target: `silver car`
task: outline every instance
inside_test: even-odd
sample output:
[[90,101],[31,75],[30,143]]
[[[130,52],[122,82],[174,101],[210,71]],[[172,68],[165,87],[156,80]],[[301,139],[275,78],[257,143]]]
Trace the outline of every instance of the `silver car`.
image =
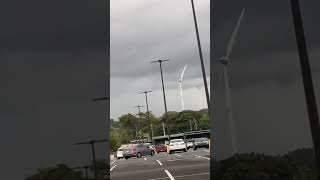
[[126,160],[127,159],[131,157],[134,157],[141,158],[142,156],[149,155],[153,156],[155,153],[153,149],[149,148],[149,146],[142,144],[134,144],[133,146],[129,148],[123,149],[123,156]]

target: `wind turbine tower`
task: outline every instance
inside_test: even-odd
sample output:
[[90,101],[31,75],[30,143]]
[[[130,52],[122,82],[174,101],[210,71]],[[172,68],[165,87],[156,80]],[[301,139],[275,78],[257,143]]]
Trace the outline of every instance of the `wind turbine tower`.
[[238,20],[235,28],[233,32],[229,41],[227,49],[226,56],[222,57],[219,61],[224,67],[223,71],[224,73],[224,79],[226,100],[227,116],[229,123],[230,128],[231,138],[233,153],[238,153],[236,135],[235,124],[233,115],[232,104],[231,92],[230,92],[228,68],[230,67],[230,60],[229,58],[231,54],[235,41],[241,22],[245,12],[245,9],[243,9]]
[[182,85],[182,81],[185,70],[187,65],[185,65],[181,75],[178,82],[179,84],[179,90],[180,94],[181,104],[182,112],[184,109],[184,101],[183,96]]

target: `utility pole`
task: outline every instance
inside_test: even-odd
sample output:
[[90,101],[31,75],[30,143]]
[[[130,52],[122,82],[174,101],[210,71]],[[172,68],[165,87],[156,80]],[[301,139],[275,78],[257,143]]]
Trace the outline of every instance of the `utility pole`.
[[192,120],[190,118],[189,123],[190,121],[190,127],[192,133]]
[[316,162],[317,168],[317,179],[320,180],[320,131],[319,118],[313,84],[312,77],[309,60],[304,32],[303,24],[301,15],[300,8],[299,0],[291,0],[291,7],[295,30],[295,34],[299,53],[301,70],[302,74],[304,88],[307,106],[309,118],[309,121],[313,143]]
[[154,135],[153,128],[153,124],[151,122],[151,130],[152,142],[153,140]]
[[153,129],[152,131],[152,125],[149,114],[148,100],[147,95],[149,93],[153,91],[144,91],[139,93],[140,94],[144,93],[145,95],[146,102],[147,112],[147,120],[150,126],[149,137],[150,135],[150,139],[153,143],[153,131],[152,133]]
[[193,117],[193,119],[195,123],[196,132],[198,129],[197,122]]
[[139,115],[138,113],[139,117],[140,123],[139,123],[142,136],[141,138],[143,138],[143,131],[141,127],[141,120],[142,122],[141,116],[141,112],[140,108],[144,106],[139,105],[134,107],[138,108]]
[[[166,102],[165,91],[163,79],[162,64],[164,62],[169,61],[169,59],[165,60],[150,61],[152,62],[150,63],[154,63],[158,62],[160,66],[161,79],[162,83],[163,96],[164,100],[165,114],[165,119],[167,122],[167,107]],[[168,131],[169,140],[170,142],[170,125],[166,125],[168,126],[168,130],[169,132]],[[165,133],[164,122],[161,123],[163,123],[163,127],[164,135],[165,137]],[[167,123],[169,123],[168,121]]]
[[102,140],[94,140],[83,142],[76,143],[73,145],[77,145],[90,144],[91,146],[92,154],[93,158],[93,162],[94,170],[95,178],[98,179],[98,175],[97,171],[96,162],[95,152],[94,145],[96,143],[106,142],[108,140],[106,139]]
[[205,71],[203,59],[201,46],[199,34],[198,29],[197,21],[194,7],[194,3],[193,0],[191,0],[192,7],[194,20],[196,32],[197,39],[199,52],[200,59],[202,71],[203,78],[205,90],[207,103],[208,109],[210,109],[209,107],[210,103],[210,99],[209,94],[207,83],[206,77],[206,73]]

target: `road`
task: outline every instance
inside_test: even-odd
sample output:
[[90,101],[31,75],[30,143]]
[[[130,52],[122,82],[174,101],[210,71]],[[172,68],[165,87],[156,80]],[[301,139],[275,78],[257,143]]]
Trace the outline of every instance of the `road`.
[[190,180],[194,179],[209,180],[210,178],[209,170],[210,164],[210,153],[209,149],[199,149],[197,150],[189,150],[186,152],[176,152],[172,154],[161,153],[154,156],[147,156],[140,158],[131,158],[127,160],[123,159],[117,160],[110,163],[110,175],[112,180],[167,180],[165,179],[174,180]]

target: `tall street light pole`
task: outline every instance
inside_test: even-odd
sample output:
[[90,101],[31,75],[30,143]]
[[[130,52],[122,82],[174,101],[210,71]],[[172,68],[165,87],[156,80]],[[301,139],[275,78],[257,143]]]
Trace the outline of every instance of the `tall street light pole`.
[[[164,100],[165,114],[165,119],[167,122],[168,124],[167,117],[167,108],[166,101],[165,92],[163,79],[162,64],[164,62],[169,61],[169,59],[165,60],[150,61],[152,62],[150,63],[156,63],[157,61],[160,65],[161,78],[162,84],[163,96]],[[166,124],[168,125],[168,132],[169,142],[170,140],[170,125]],[[165,137],[165,132],[164,123],[162,122],[163,126],[164,134]]]
[[97,143],[105,142],[108,140],[106,139],[102,140],[94,140],[83,142],[76,143],[73,145],[77,145],[90,144],[91,146],[92,154],[93,158],[93,162],[94,170],[95,178],[98,179],[97,169],[96,164],[96,160],[95,153],[94,144]]
[[194,20],[196,32],[197,39],[199,52],[200,59],[202,71],[203,78],[205,90],[207,103],[208,108],[209,110],[210,100],[209,93],[207,84],[206,75],[203,59],[201,46],[199,34],[198,29],[197,21],[194,7],[194,3],[193,0],[191,0],[192,7]]
[[153,143],[153,132],[152,125],[149,114],[148,100],[147,95],[149,93],[153,91],[144,91],[139,93],[140,94],[144,93],[145,95],[146,102],[147,112],[147,121],[149,122],[150,128],[150,132],[149,130],[150,134],[149,132],[150,139]]
[[142,136],[140,137],[143,138],[143,131],[141,127],[141,120],[142,122],[141,116],[141,112],[140,108],[144,106],[141,105],[139,105],[134,107],[138,108],[139,115],[138,113],[139,117],[140,123],[139,123]]
[[291,7],[295,30],[295,34],[299,53],[301,70],[302,74],[303,81],[306,100],[308,110],[309,120],[314,149],[317,166],[317,179],[320,179],[320,131],[319,118],[313,84],[312,77],[306,43],[304,32],[303,24],[300,9],[299,0],[291,0]]

